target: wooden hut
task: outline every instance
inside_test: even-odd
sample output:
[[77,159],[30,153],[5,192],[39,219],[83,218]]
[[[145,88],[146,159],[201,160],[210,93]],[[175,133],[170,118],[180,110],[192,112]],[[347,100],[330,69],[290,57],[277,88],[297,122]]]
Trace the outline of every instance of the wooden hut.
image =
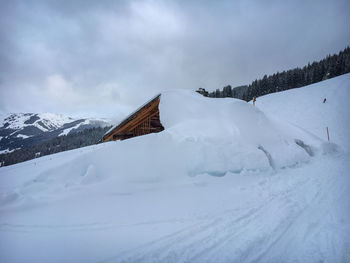
[[159,112],[159,106],[161,94],[159,94],[153,98],[137,110],[131,114],[117,125],[111,128],[103,137],[103,141],[105,142],[113,140],[122,140],[151,133],[156,133],[164,130],[164,128],[160,121]]

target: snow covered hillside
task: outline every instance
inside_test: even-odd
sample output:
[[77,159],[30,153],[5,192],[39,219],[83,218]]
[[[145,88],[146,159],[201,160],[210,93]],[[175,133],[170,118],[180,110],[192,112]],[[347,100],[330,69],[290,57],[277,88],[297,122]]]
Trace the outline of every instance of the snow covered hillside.
[[66,135],[71,132],[78,132],[88,128],[104,126],[110,125],[109,124],[108,120],[100,119],[74,119],[63,115],[48,113],[35,114],[33,113],[19,113],[15,114],[11,114],[7,116],[0,116],[0,154],[18,149],[32,146],[41,143],[57,136]]
[[[327,133],[326,128],[329,127],[330,141],[333,142],[346,149],[350,149],[350,105],[349,101],[350,95],[350,73],[344,75],[301,88],[259,97],[257,103],[257,107],[266,113],[277,117],[313,133],[324,140],[327,140]],[[323,103],[324,98],[326,98],[326,103]]]
[[[110,142],[48,156],[0,169],[0,262],[235,262],[350,262],[350,158],[348,144],[342,141],[341,129],[349,127],[348,107],[341,98],[349,94],[350,74],[334,79],[296,90],[271,95],[258,99],[256,107],[242,101],[233,99],[210,99],[188,91],[170,91],[161,95],[160,117],[165,130],[160,133],[138,137],[120,142]],[[323,106],[328,107],[327,118],[334,143],[329,143],[319,130],[324,115]],[[299,93],[288,97],[288,106],[283,95],[290,92]],[[327,106],[314,96],[327,97]],[[340,129],[335,133],[332,123]]]

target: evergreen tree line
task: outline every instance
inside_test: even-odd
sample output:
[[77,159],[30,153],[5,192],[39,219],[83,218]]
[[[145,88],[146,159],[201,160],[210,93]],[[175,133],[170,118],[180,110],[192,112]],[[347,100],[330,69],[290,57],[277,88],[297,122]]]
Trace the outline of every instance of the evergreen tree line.
[[37,157],[43,156],[64,151],[70,150],[95,144],[100,143],[102,137],[105,133],[110,127],[96,127],[92,128],[86,129],[80,132],[70,134],[56,137],[46,142],[27,148],[16,150],[13,152],[0,155],[0,166],[5,166],[33,159]]
[[[253,97],[257,97],[272,93],[286,90],[300,87],[312,84],[350,72],[350,48],[349,46],[337,54],[329,55],[321,61],[310,63],[302,68],[296,68],[282,72],[278,72],[272,75],[264,75],[262,79],[254,80],[250,85],[233,88],[230,85],[225,87],[221,90],[217,89],[217,90],[208,94],[209,97],[219,98],[228,97],[238,98],[243,100],[250,101]],[[242,87],[245,90],[242,92]]]

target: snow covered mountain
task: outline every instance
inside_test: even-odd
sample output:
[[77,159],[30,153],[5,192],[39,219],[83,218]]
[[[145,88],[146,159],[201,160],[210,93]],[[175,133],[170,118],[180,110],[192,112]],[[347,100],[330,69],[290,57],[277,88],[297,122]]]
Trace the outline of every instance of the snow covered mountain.
[[[3,262],[243,262],[350,262],[350,146],[347,132],[350,128],[349,105],[346,100],[350,95],[350,73],[336,78],[302,88],[268,95],[258,99],[255,107],[249,103],[233,99],[211,99],[186,91],[171,91],[161,95],[160,118],[165,128],[163,132],[138,137],[123,141],[104,143],[44,157],[14,165],[0,168],[0,254]],[[325,125],[329,127],[331,139],[330,143],[325,135]],[[322,104],[324,96],[328,101]]]
[[88,128],[110,125],[107,119],[75,119],[61,115],[49,113],[43,113],[39,114],[31,113],[19,113],[17,114],[11,114],[7,116],[3,116],[0,120],[0,151],[2,153],[11,151],[15,149],[28,147],[48,140],[57,136],[66,135],[72,132],[78,132]]

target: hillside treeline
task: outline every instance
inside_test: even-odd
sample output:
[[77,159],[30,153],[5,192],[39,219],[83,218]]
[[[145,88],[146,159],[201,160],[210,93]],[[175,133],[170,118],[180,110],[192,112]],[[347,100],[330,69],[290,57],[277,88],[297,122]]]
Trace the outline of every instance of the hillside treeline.
[[242,89],[242,87],[233,88],[230,86],[226,86],[221,90],[217,89],[217,90],[208,94],[209,97],[221,98],[224,97],[232,97],[250,101],[254,96],[257,97],[272,93],[286,90],[300,87],[312,84],[350,72],[350,48],[349,46],[337,54],[329,55],[321,61],[310,63],[302,68],[296,68],[282,72],[278,72],[272,75],[264,75],[262,79],[254,80],[250,85],[246,86],[244,91],[238,92],[237,91]]

